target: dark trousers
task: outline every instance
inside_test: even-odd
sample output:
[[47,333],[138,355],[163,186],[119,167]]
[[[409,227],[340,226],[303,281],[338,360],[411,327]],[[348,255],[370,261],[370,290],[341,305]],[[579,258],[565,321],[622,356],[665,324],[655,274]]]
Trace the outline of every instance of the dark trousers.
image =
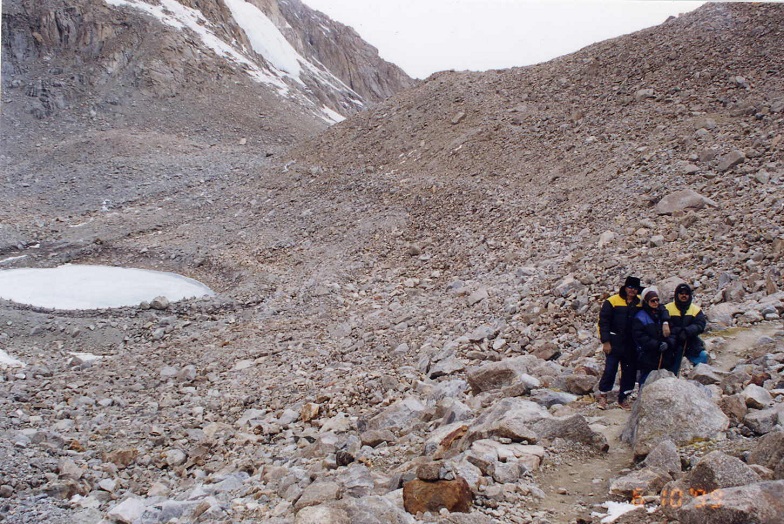
[[620,381],[620,390],[618,398],[620,404],[634,388],[636,380],[636,363],[635,359],[627,357],[620,357],[612,354],[606,356],[606,361],[604,371],[599,383],[599,392],[604,393],[611,391],[614,385],[619,365],[621,370]]

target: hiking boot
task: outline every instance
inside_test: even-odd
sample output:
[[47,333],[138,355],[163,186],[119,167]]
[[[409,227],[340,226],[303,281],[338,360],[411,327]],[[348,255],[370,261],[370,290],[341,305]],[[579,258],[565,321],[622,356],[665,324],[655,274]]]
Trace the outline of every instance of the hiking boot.
[[606,410],[608,406],[606,394],[599,394],[597,398],[597,408],[602,410]]
[[622,400],[624,401],[619,402],[619,407],[623,409],[623,410],[630,411],[632,408],[630,401],[627,399]]

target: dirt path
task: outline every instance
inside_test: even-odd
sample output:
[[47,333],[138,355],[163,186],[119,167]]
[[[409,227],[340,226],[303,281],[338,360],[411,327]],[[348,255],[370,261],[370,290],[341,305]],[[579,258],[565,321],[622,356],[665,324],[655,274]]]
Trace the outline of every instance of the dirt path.
[[605,436],[610,447],[607,453],[578,458],[564,460],[562,464],[546,468],[538,479],[545,496],[541,501],[538,508],[549,511],[555,522],[569,523],[581,520],[591,522],[591,512],[603,510],[599,505],[608,500],[609,485],[613,478],[620,476],[620,472],[632,464],[633,457],[630,446],[619,439],[630,413],[616,406],[604,411],[595,410],[594,417],[588,416],[589,422]]

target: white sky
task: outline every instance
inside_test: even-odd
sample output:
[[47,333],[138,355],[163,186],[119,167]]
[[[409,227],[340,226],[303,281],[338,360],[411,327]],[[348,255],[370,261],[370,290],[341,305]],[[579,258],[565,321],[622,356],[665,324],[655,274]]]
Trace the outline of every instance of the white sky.
[[479,71],[540,63],[578,50],[590,44],[660,24],[670,16],[692,11],[704,3],[695,1],[623,0],[303,0],[307,5],[356,30],[364,40],[378,48],[381,57],[399,66],[415,78],[425,78],[434,72],[451,69]]
[[197,281],[172,273],[117,267],[86,265],[66,265],[55,268],[37,268],[15,269],[0,271],[0,298],[9,299],[19,303],[40,307],[72,310],[135,306],[144,301],[148,302],[159,296],[165,296],[171,303],[186,298],[215,295],[210,289]]

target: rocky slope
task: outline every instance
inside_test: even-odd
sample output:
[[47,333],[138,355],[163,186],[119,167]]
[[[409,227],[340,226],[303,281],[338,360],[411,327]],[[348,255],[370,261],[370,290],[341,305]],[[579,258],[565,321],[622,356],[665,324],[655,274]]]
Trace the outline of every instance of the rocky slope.
[[[713,4],[655,28],[603,43],[539,66],[485,73],[440,73],[279,156],[223,121],[180,135],[153,130],[140,138],[110,126],[76,138],[48,135],[34,158],[8,164],[4,184],[14,207],[2,209],[3,268],[51,266],[66,262],[103,263],[175,271],[199,279],[220,293],[218,299],[106,311],[58,312],[3,303],[0,348],[28,365],[5,370],[0,387],[2,465],[0,495],[10,499],[1,514],[7,522],[451,522],[598,522],[606,500],[646,503],[653,513],[634,512],[618,521],[773,522],[780,513],[784,335],[782,331],[782,86],[780,74],[784,9],[774,4]],[[633,411],[597,411],[591,395],[603,363],[594,332],[600,300],[629,274],[636,274],[670,292],[681,279],[692,284],[711,321],[711,368],[686,369],[686,380],[663,376],[640,394]],[[440,512],[426,505],[433,493],[471,507],[468,514]],[[189,121],[172,111],[167,126]]]

